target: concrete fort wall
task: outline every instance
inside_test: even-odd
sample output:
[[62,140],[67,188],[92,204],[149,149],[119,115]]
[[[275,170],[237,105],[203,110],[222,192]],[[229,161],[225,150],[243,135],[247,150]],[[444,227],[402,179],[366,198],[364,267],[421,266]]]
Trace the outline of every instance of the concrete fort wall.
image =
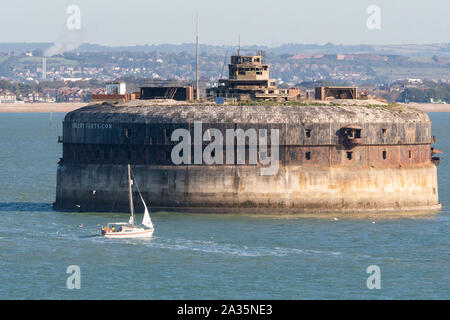
[[[436,167],[431,164],[418,166],[411,166],[400,168],[384,168],[314,167],[288,166],[282,167],[275,176],[261,176],[258,168],[254,166],[218,166],[214,167],[190,166],[183,167],[145,166],[133,166],[136,180],[146,201],[153,208],[168,210],[203,212],[295,212],[386,211],[433,210],[438,208],[438,197]],[[128,206],[126,165],[62,165],[58,169],[57,203],[61,208],[88,211],[128,211]],[[135,194],[137,205],[139,197]]]
[[[57,186],[55,207],[60,209],[90,211],[128,211],[126,167],[130,162],[144,198],[154,209],[201,212],[296,212],[433,211],[439,208],[436,167],[431,161],[431,122],[426,114],[417,110],[355,107],[287,107],[265,106],[246,107],[226,106],[141,106],[137,107],[100,105],[86,107],[67,114],[63,124],[63,156],[58,167]],[[209,142],[201,140],[207,129],[217,129],[225,138],[227,130],[255,130],[258,134],[263,130],[267,148],[267,156],[273,156],[276,149],[279,157],[276,170],[270,175],[262,175],[262,169],[269,166],[261,158],[261,135],[255,141],[247,137],[240,147],[235,139],[232,149],[223,148],[223,163],[206,164],[202,159],[195,163],[195,148],[203,153]],[[174,165],[171,152],[178,141],[172,141],[172,134],[179,128],[185,129],[192,139],[191,162]],[[251,152],[256,152],[257,164],[251,161]],[[277,143],[273,145],[273,130],[277,131]],[[241,162],[236,161],[240,152],[245,155]],[[224,162],[228,155],[232,156],[233,162]],[[348,130],[355,135],[349,141]]]

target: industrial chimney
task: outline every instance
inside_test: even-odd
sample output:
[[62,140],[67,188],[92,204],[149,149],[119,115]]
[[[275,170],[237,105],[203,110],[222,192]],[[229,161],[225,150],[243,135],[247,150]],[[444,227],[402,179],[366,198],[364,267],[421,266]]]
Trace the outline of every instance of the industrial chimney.
[[42,80],[46,80],[46,58],[44,55],[42,62]]

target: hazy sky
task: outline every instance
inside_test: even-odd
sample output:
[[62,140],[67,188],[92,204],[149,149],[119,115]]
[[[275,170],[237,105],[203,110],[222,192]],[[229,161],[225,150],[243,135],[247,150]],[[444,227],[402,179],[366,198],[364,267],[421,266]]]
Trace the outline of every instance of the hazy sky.
[[[122,1],[106,0],[2,0],[0,24],[0,42],[52,42],[67,35],[66,21],[69,16],[66,12],[68,5],[78,5],[81,11],[81,27],[82,41],[113,46],[126,45],[195,42],[195,14],[200,14],[200,37],[202,43],[212,44],[235,45],[240,33],[243,46],[252,44],[276,46],[286,43],[314,43],[323,44],[329,42],[337,44],[393,44],[450,42],[450,0],[313,0],[309,1],[297,0],[165,0],[126,0]],[[366,10],[371,5],[378,5],[381,10],[381,30],[369,30],[366,25],[368,17]]]

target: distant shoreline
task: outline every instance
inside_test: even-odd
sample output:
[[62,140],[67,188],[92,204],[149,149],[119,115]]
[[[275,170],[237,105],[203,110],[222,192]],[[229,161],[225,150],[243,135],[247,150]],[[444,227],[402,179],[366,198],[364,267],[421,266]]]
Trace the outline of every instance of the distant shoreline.
[[[87,101],[86,103],[35,103],[13,104],[0,104],[0,113],[36,113],[59,112],[66,113],[80,108],[89,105]],[[406,105],[412,107],[413,107],[428,113],[435,112],[450,112],[450,104],[427,104],[411,103]]]
[[72,111],[87,105],[90,103],[32,103],[14,104],[10,104],[4,103],[6,104],[0,104],[0,113],[33,113],[62,112],[64,113]]
[[407,104],[407,106],[410,106],[418,109],[428,113],[439,112],[450,112],[450,104],[432,104],[426,103],[428,104],[422,103],[409,103],[411,104]]

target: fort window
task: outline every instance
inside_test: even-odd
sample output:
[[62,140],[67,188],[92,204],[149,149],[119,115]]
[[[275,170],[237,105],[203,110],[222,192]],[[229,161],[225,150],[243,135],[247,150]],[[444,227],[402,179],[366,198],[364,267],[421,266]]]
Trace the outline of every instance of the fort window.
[[292,160],[296,160],[296,152],[295,151],[291,151],[290,154],[290,159]]
[[387,134],[387,129],[382,129],[382,136],[385,138]]
[[306,160],[311,160],[311,152],[306,152],[305,156],[306,158]]
[[412,159],[412,152],[413,151],[409,150],[409,159]]
[[349,139],[360,139],[361,137],[361,129],[357,128],[346,128],[345,131],[345,136]]
[[266,161],[267,159],[267,153],[265,152],[258,152],[260,161]]
[[382,155],[384,160],[387,158],[387,151],[383,151]]
[[311,130],[313,129],[305,129],[305,134],[307,138],[310,138],[311,136]]
[[352,152],[347,152],[347,159],[350,160],[352,159]]

